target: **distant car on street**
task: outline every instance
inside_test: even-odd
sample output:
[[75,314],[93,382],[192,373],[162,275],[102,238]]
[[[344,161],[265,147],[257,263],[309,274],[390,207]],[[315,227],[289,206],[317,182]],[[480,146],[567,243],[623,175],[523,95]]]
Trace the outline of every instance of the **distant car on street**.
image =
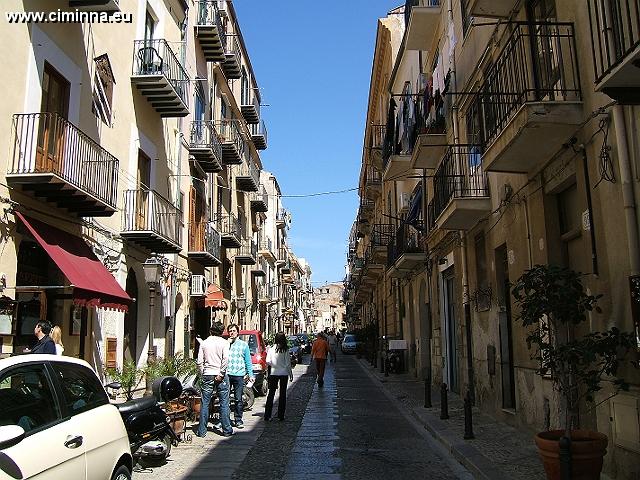
[[342,353],[356,353],[358,349],[359,343],[358,343],[356,335],[347,333],[342,341],[341,345],[341,349]]
[[302,363],[303,351],[301,343],[299,337],[296,335],[289,335],[287,337],[289,349],[290,354],[295,361],[295,364]]
[[261,332],[257,330],[243,330],[239,332],[239,338],[247,343],[249,347],[254,375],[255,379],[254,390],[261,395],[266,395],[268,391],[267,371],[266,356],[268,351]]

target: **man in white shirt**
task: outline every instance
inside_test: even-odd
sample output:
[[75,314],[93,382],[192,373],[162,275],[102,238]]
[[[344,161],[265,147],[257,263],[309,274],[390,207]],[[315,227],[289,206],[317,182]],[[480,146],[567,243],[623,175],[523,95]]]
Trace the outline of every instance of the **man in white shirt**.
[[209,415],[209,405],[214,392],[218,395],[220,407],[220,420],[222,428],[222,435],[229,438],[233,433],[230,421],[229,396],[229,383],[227,375],[227,368],[229,353],[229,343],[222,336],[224,325],[220,322],[214,322],[210,329],[210,336],[200,343],[197,362],[202,376],[202,398],[198,430],[196,435],[203,438],[206,434]]
[[333,363],[337,362],[336,361],[336,354],[338,342],[337,336],[336,336],[334,331],[333,330],[328,333],[327,337],[327,341],[329,345],[329,348],[330,358]]

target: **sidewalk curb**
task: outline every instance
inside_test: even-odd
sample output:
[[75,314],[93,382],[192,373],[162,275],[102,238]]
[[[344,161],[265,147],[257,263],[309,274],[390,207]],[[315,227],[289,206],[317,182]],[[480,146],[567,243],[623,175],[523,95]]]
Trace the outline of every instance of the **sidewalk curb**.
[[[410,413],[429,433],[432,437],[445,446],[445,447],[459,463],[469,470],[475,478],[483,480],[509,480],[509,477],[501,470],[488,458],[472,445],[453,434],[442,420],[429,412],[418,408],[411,408]],[[393,398],[393,394],[387,386],[379,377],[375,371],[371,371],[370,365],[364,360],[360,359],[359,364],[370,377],[379,382],[382,388],[385,389]]]

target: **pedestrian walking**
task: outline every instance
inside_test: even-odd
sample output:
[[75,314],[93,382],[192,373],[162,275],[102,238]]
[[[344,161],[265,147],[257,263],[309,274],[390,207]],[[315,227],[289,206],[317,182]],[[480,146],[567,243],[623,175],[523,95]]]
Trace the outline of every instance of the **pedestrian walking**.
[[338,339],[334,331],[332,329],[327,336],[327,342],[329,346],[329,350],[331,362],[336,362],[336,352],[338,344]]
[[269,348],[266,361],[271,370],[268,379],[268,394],[265,407],[264,420],[268,422],[271,418],[274,398],[276,389],[280,389],[277,415],[280,421],[284,421],[285,417],[286,403],[286,393],[288,380],[293,380],[293,376],[287,338],[282,332],[275,335],[274,345]]
[[242,340],[238,338],[239,332],[239,326],[235,324],[230,324],[228,328],[230,346],[227,372],[231,388],[233,388],[235,400],[233,426],[239,429],[245,428],[242,419],[244,406],[243,401],[243,391],[247,380],[255,380],[253,373],[250,351],[248,344]]
[[55,344],[49,334],[50,334],[52,328],[51,323],[45,320],[42,320],[37,322],[34,328],[34,334],[37,338],[37,342],[32,349],[25,348],[23,353],[40,354],[56,354],[56,349]]
[[60,356],[63,355],[64,350],[64,346],[62,342],[62,335],[61,328],[57,325],[52,328],[50,335],[54,343],[56,351],[56,355]]
[[311,358],[315,361],[317,376],[317,382],[319,387],[323,387],[324,383],[324,374],[326,361],[329,350],[329,346],[325,334],[321,331],[318,335],[312,346]]
[[223,436],[228,437],[234,433],[230,423],[229,398],[229,380],[227,374],[229,351],[229,342],[222,337],[224,327],[221,322],[214,322],[210,328],[210,336],[200,343],[197,362],[200,370],[202,381],[202,399],[197,436],[202,437],[206,435],[209,416],[209,404],[215,390],[219,400],[220,410],[220,421]]

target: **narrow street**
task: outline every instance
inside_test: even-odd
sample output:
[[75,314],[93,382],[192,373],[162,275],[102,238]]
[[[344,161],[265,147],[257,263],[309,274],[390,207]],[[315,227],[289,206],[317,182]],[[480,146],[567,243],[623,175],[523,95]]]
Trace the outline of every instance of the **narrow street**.
[[371,479],[375,478],[398,479],[472,479],[471,475],[462,467],[418,424],[407,415],[399,402],[387,393],[382,385],[369,374],[355,356],[339,355],[336,364],[327,364],[324,388],[320,389],[314,382],[314,370],[307,365],[298,365],[294,370],[294,382],[289,386],[286,421],[265,423],[262,419],[265,397],[257,398],[253,409],[245,414],[245,429],[235,431],[234,437],[224,438],[210,431],[204,439],[193,436],[190,442],[183,443],[174,449],[167,464],[158,468],[135,471],[133,478],[139,480],[161,477],[167,479],[227,478],[242,479]]

